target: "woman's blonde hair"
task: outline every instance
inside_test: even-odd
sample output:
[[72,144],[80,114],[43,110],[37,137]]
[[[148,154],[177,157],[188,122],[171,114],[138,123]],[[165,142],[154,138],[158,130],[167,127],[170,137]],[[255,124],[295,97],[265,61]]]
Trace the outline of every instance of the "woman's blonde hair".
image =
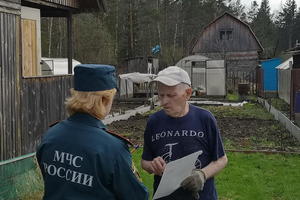
[[82,112],[87,113],[99,119],[104,119],[105,117],[109,111],[107,105],[108,105],[113,102],[113,98],[116,92],[116,89],[107,90],[103,91],[88,92],[78,91],[71,89],[71,97],[68,98],[65,103],[67,111],[69,115],[72,115],[77,112]]

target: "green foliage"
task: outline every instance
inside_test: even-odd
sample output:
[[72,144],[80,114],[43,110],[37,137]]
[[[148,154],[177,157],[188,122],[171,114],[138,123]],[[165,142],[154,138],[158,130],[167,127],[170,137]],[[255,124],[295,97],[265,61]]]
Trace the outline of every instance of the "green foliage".
[[260,104],[252,103],[246,103],[248,104],[243,104],[245,105],[241,107],[221,106],[200,106],[207,109],[213,113],[216,117],[234,117],[248,119],[253,119],[272,120],[273,118],[274,117],[263,108]]
[[276,31],[275,30],[275,26],[272,20],[272,15],[270,11],[270,7],[269,2],[268,0],[262,0],[259,8],[256,15],[254,17],[252,16],[253,20],[251,22],[251,27],[261,43],[265,50],[263,55],[267,58],[269,57],[273,57],[276,49],[277,35]]
[[283,100],[279,98],[273,98],[269,99],[270,102],[272,106],[273,106],[278,110],[284,112],[289,112],[289,104],[288,104]]
[[226,96],[226,100],[230,101],[234,101],[235,102],[239,101],[239,97],[237,93],[228,93]]
[[43,190],[42,177],[38,168],[35,160],[35,156],[33,155],[24,156],[20,159],[13,161],[5,163],[0,163],[0,181],[1,179],[0,186],[0,200],[13,199],[22,199],[29,200],[28,195],[36,196],[40,197],[35,199],[41,199],[41,194]]
[[162,107],[158,106],[155,107],[155,108],[144,113],[143,115],[146,116],[150,115],[162,109]]
[[[278,16],[277,19],[277,24],[278,26],[281,39],[282,39],[280,44],[282,48],[286,48],[285,49],[294,47],[294,43],[296,39],[299,39],[299,36],[295,35],[296,29],[295,24],[300,22],[295,21],[298,19],[296,18],[297,12],[297,6],[295,0],[286,0],[285,4],[282,6],[282,10],[280,11]],[[282,42],[284,40],[287,42]]]

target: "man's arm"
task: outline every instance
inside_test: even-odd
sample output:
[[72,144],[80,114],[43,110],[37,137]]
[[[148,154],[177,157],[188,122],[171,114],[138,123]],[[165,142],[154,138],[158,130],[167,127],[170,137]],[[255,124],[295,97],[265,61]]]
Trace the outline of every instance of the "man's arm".
[[219,158],[218,160],[214,161],[213,161],[205,167],[201,169],[196,169],[192,171],[192,174],[181,182],[181,185],[184,189],[189,190],[196,196],[197,196],[199,191],[201,190],[202,192],[205,183],[207,179],[211,178],[221,171],[226,165],[228,161],[227,158],[226,153],[225,155]]
[[143,160],[142,158],[141,163],[141,167],[150,174],[151,174],[155,171],[154,170],[151,163],[152,161]]
[[210,163],[205,167],[201,169],[205,174],[206,179],[212,178],[213,177],[217,174],[223,169],[224,169],[227,164],[228,160],[226,154],[225,155],[221,157],[217,160]]
[[161,176],[165,168],[166,164],[164,160],[160,157],[157,157],[155,158],[151,161],[143,160],[142,158],[141,163],[141,165],[144,170],[151,174],[154,173],[155,175],[159,175]]

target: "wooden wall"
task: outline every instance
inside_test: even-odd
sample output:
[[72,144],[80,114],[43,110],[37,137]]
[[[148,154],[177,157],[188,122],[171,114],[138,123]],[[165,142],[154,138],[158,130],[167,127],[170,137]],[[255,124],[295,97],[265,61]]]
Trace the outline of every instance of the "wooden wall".
[[48,125],[54,121],[63,119],[67,116],[64,107],[64,102],[67,95],[69,95],[69,90],[72,86],[72,75],[44,77],[23,78],[21,74],[22,63],[21,18],[21,10],[20,0],[0,0],[0,161],[6,160],[26,154],[34,152],[42,134],[48,127]]
[[70,7],[77,8],[79,7],[79,3],[78,0],[43,0],[45,1],[58,4]]
[[69,91],[72,86],[73,76],[69,75],[63,75],[61,76],[38,77],[24,78],[22,79],[21,112],[21,126],[22,134],[21,139],[22,155],[30,153],[35,152],[38,144],[43,133],[48,129],[49,125],[55,122],[66,118],[66,115],[64,103],[66,98],[69,94]]
[[[202,53],[221,52],[219,53],[226,52],[236,52],[255,51],[259,51],[260,47],[255,39],[255,37],[248,27],[248,26],[233,17],[229,15],[225,14],[213,23],[206,27],[198,38],[196,43],[192,50],[192,54]],[[228,40],[220,40],[220,30],[232,30],[232,39]]]
[[39,75],[37,63],[38,58],[37,51],[37,39],[36,22],[35,20],[27,19],[21,19],[22,35],[22,71],[23,76],[35,76]]
[[18,53],[20,49],[19,44],[20,32],[20,28],[18,25],[20,21],[20,16],[13,14],[8,13],[0,12],[0,160],[11,158],[16,155],[20,155],[20,149],[18,146],[18,142],[20,138],[20,131],[19,127],[20,123],[19,117],[20,109],[20,95],[19,91],[20,85],[20,77],[19,75],[20,71],[18,66],[20,61]]

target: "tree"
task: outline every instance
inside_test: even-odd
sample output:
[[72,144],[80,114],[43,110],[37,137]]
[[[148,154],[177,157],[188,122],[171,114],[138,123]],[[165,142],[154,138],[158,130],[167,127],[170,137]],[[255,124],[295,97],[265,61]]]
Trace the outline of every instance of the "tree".
[[265,51],[263,56],[267,58],[269,57],[273,57],[275,55],[276,51],[276,46],[277,36],[276,32],[275,25],[272,20],[272,16],[270,12],[269,0],[262,0],[261,4],[256,15],[257,16],[253,15],[254,17],[250,25],[251,25],[252,28],[254,32],[263,46]]
[[[295,0],[287,0],[283,6],[281,11],[279,13],[277,24],[280,32],[280,36],[282,48],[289,48],[293,47],[293,39],[296,37],[292,34],[296,31],[293,30],[295,29],[296,17],[297,6]],[[286,38],[288,38],[288,42],[284,42],[285,37]]]
[[297,14],[296,12],[295,24],[293,33],[295,41],[297,41],[297,43],[300,43],[300,9],[299,7]]
[[244,11],[246,7],[241,4],[240,0],[234,0],[236,1],[229,0],[229,4],[228,7],[232,14],[237,17],[241,19],[243,21],[247,20],[246,19],[246,15]]
[[253,23],[255,18],[256,18],[259,8],[259,6],[257,2],[257,0],[256,2],[255,0],[251,2],[251,6],[249,11],[247,13],[247,22],[251,24],[252,23]]

